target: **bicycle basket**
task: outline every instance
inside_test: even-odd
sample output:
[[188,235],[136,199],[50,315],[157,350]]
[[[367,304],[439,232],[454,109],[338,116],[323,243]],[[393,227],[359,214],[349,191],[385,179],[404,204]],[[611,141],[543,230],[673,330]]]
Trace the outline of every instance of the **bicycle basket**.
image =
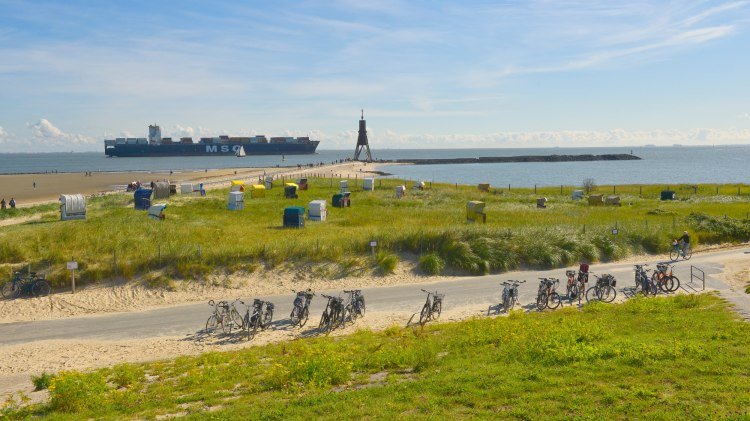
[[266,308],[270,310],[273,310],[274,308],[275,307],[273,303],[269,302],[266,303]]
[[576,272],[573,270],[566,270],[566,276],[570,277],[574,276]]
[[657,270],[661,271],[662,272],[666,271],[668,267],[668,265],[664,263],[659,263],[655,266],[657,266]]

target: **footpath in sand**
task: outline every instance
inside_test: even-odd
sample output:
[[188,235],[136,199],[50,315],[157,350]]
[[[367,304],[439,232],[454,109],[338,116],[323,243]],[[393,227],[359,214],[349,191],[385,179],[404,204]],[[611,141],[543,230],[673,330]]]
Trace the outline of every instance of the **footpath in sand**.
[[[71,369],[82,370],[128,362],[148,361],[213,351],[222,351],[317,335],[317,322],[325,302],[319,294],[349,288],[363,288],[368,302],[368,311],[364,318],[342,330],[334,331],[335,335],[350,333],[358,329],[381,329],[394,325],[404,325],[421,307],[425,295],[420,289],[438,290],[446,295],[441,321],[450,321],[487,315],[488,306],[499,301],[500,283],[506,279],[523,279],[527,281],[519,291],[521,308],[532,312],[537,277],[548,276],[562,277],[564,269],[518,272],[478,277],[424,277],[415,274],[408,265],[402,265],[398,273],[388,277],[367,276],[337,280],[318,280],[308,277],[304,268],[279,276],[260,273],[217,281],[233,283],[233,288],[192,285],[173,291],[156,291],[125,285],[85,289],[80,295],[61,294],[51,298],[7,302],[2,311],[4,323],[0,324],[0,388],[0,396],[20,390],[36,400],[45,398],[44,392],[31,392],[30,375]],[[249,343],[237,335],[204,336],[202,327],[211,310],[205,300],[259,297],[270,298],[277,305],[273,329],[262,332]],[[683,284],[690,282],[690,265],[703,268],[707,275],[707,290],[729,291],[722,279],[742,280],[750,258],[745,246],[694,254],[692,261],[678,263],[675,269]],[[312,304],[310,321],[303,329],[293,328],[287,322],[293,296],[290,290],[312,286],[318,293]],[[625,300],[632,285],[632,263],[648,261],[652,264],[660,259],[652,256],[645,260],[640,256],[621,262],[594,265],[592,269],[599,273],[613,273],[618,280],[618,301]],[[107,315],[80,316],[97,313],[97,304],[110,310],[114,306],[120,312]],[[37,322],[11,323],[7,322],[24,318],[28,320],[37,318]],[[685,291],[700,290],[701,284],[697,281]],[[196,300],[204,302],[197,304],[185,304]]]

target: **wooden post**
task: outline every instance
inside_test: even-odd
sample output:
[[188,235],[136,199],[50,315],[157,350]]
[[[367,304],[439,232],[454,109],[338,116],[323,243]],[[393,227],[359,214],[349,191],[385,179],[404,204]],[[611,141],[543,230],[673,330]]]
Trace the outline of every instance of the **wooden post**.
[[161,265],[161,245],[159,242],[158,247],[158,263],[160,267]]
[[537,186],[535,183],[534,188],[534,193],[537,194]]
[[613,185],[613,194],[616,194],[616,185]]
[[642,186],[639,186],[639,195],[642,195]]
[[75,294],[75,269],[73,269],[72,271],[71,269],[71,273],[72,289],[72,294]]
[[563,185],[561,185],[560,188],[560,193],[562,196],[563,192]]
[[716,195],[720,194],[719,193],[719,187],[717,184],[716,189]]
[[508,184],[508,189],[509,193],[511,190],[511,186],[512,185]]
[[117,255],[116,250],[114,250],[113,255],[114,274],[116,277],[117,275]]

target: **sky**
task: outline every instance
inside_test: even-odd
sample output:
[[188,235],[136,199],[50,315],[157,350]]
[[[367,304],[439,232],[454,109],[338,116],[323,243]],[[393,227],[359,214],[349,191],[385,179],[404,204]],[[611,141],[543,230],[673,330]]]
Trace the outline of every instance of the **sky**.
[[160,124],[164,136],[268,135],[310,136],[321,141],[320,149],[354,148],[360,109],[364,109],[372,148],[434,148],[750,144],[750,2],[742,1],[472,1],[329,0],[325,1],[61,1],[57,2],[0,0],[0,152],[103,151],[103,139],[123,136],[146,137],[148,124]]

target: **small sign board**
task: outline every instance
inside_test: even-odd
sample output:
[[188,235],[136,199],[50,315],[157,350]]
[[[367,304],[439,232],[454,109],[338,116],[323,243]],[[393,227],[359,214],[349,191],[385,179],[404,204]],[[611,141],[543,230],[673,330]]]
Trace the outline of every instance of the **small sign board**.
[[618,229],[616,228],[615,228],[612,230],[612,234],[615,235],[619,234],[618,233]]
[[377,246],[377,242],[375,241],[371,241],[370,243],[370,247],[375,247]]
[[74,261],[70,261],[72,262],[67,262],[67,264],[66,265],[68,270],[74,270],[78,269],[78,262]]

